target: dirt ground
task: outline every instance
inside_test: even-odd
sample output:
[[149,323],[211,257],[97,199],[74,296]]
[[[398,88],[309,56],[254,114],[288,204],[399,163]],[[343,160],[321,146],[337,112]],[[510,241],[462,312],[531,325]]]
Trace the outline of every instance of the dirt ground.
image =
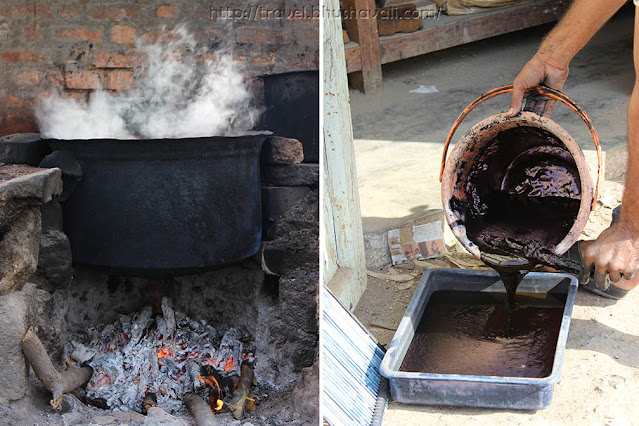
[[[639,404],[635,403],[639,390],[639,291],[632,292],[621,301],[611,301],[581,290],[576,297],[560,381],[555,386],[552,403],[548,409],[537,411],[517,411],[453,407],[408,405],[389,402],[385,425],[463,424],[595,424],[628,425],[639,424]],[[368,286],[354,313],[382,344],[388,345],[416,288],[419,278],[419,269],[387,267],[373,273],[385,274],[387,279],[369,276]],[[612,209],[620,203],[623,189],[622,178],[616,181],[603,181],[597,210],[593,212],[581,238],[594,239],[610,222]],[[473,259],[455,252],[450,252],[450,257],[428,262],[430,267],[452,267],[478,265]],[[416,275],[414,279],[407,281],[410,274]]]

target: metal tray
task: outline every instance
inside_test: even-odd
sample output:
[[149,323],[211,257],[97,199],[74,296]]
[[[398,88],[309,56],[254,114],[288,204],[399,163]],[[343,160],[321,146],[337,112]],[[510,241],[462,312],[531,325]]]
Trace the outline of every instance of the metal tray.
[[442,269],[434,269],[425,271],[381,364],[380,373],[389,379],[392,398],[397,402],[426,405],[441,405],[533,410],[547,408],[551,401],[554,384],[559,380],[574,300],[578,285],[577,279],[570,275],[555,273],[530,273],[524,277],[517,291],[533,293],[559,293],[567,296],[551,374],[543,378],[533,378],[420,373],[399,371],[400,367],[432,293],[439,290],[449,290],[495,292],[503,293],[505,289],[497,273],[493,271]]

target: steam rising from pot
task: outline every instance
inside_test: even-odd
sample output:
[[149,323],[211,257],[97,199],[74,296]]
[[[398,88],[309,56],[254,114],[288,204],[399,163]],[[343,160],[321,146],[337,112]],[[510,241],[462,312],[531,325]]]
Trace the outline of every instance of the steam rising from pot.
[[137,48],[145,62],[136,71],[136,85],[130,90],[116,94],[102,90],[94,91],[86,103],[62,97],[58,92],[43,100],[34,108],[40,131],[46,137],[60,139],[116,138],[121,139],[146,138],[175,138],[209,136],[252,129],[259,115],[259,110],[251,104],[251,94],[237,64],[228,52],[221,50],[214,53],[214,60],[201,61],[207,51],[199,48],[194,38],[183,25],[171,31],[164,31],[156,43],[142,43],[138,40]]

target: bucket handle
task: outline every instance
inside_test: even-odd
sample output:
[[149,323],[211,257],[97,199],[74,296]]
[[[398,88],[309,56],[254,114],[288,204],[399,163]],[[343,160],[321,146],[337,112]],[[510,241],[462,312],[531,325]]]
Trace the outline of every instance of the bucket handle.
[[[591,211],[595,210],[600,179],[601,169],[601,148],[599,135],[591,120],[582,108],[566,95],[560,91],[546,86],[536,86],[538,87],[526,89],[526,93],[533,93],[537,95],[541,95],[563,103],[579,115],[586,125],[591,133],[597,154],[598,166],[596,184],[591,205]],[[483,94],[472,102],[462,111],[453,124],[446,140],[442,160],[439,180],[442,181],[449,146],[455,132],[467,115],[480,104],[489,99],[505,93],[511,93],[513,90],[513,85],[506,85],[491,90]]]

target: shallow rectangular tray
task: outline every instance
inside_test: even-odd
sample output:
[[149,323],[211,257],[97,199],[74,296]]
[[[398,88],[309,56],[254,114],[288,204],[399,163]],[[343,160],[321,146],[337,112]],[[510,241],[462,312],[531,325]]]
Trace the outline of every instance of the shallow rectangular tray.
[[578,285],[577,279],[570,275],[554,273],[530,273],[525,276],[518,288],[518,292],[567,294],[551,375],[543,378],[533,378],[421,373],[399,371],[401,365],[432,293],[439,290],[479,291],[488,292],[506,292],[497,272],[489,271],[446,269],[434,269],[425,271],[381,364],[381,374],[389,379],[392,397],[396,402],[427,405],[443,405],[535,410],[548,407],[551,401],[554,384],[559,380],[574,300]]

